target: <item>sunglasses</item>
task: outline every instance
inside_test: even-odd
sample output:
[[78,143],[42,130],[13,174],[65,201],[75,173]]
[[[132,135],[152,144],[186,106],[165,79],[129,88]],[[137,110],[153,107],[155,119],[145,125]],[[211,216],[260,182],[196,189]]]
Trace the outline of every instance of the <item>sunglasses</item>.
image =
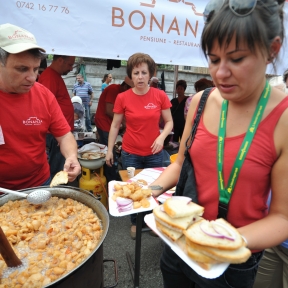
[[[228,1],[230,10],[237,16],[242,17],[246,16],[252,13],[256,6],[258,0],[230,0]],[[207,24],[209,15],[213,12],[214,13],[219,11],[222,7],[225,2],[225,0],[211,0],[206,6],[203,15],[205,24],[206,22]]]

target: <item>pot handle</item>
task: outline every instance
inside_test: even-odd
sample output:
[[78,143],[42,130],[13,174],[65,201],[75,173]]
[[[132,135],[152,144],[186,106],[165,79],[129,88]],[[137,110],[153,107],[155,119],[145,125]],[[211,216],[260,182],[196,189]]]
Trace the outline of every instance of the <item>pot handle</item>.
[[116,260],[112,259],[105,259],[104,258],[103,263],[108,262],[113,262],[114,264],[115,281],[115,284],[111,286],[105,286],[102,288],[112,288],[117,286],[118,284],[118,269],[117,265]]

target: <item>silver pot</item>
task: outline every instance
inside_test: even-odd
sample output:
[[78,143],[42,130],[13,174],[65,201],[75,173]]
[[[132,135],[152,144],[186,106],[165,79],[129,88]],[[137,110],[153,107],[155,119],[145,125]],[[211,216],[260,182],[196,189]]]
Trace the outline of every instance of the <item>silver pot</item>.
[[91,170],[93,170],[97,169],[101,167],[105,164],[106,161],[105,158],[93,159],[85,159],[78,156],[78,160],[82,167],[87,168]]
[[[41,186],[43,187],[38,187],[21,190],[19,191],[22,192],[29,193],[38,189],[45,189],[50,191],[52,195],[61,198],[70,198],[80,202],[91,208],[96,213],[102,224],[103,231],[102,236],[97,245],[90,255],[83,262],[68,273],[45,287],[103,287],[103,248],[102,244],[107,234],[109,226],[109,216],[107,211],[103,204],[92,194],[85,190],[74,187],[64,186],[60,186],[51,188],[48,186]],[[24,198],[12,195],[6,195],[0,198],[0,207],[9,201],[21,200]]]

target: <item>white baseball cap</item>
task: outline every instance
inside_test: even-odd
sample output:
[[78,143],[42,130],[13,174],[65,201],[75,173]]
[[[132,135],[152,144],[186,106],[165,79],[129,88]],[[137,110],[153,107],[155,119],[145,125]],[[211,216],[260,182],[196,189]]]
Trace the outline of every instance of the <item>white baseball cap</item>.
[[13,25],[9,23],[4,24],[0,25],[0,47],[4,50],[9,53],[14,54],[20,53],[31,49],[38,49],[42,51],[42,52],[46,52],[44,49],[37,45],[36,39],[35,38],[33,34],[26,30],[20,27]]
[[73,96],[71,99],[72,103],[77,103],[82,104],[82,99],[78,96]]

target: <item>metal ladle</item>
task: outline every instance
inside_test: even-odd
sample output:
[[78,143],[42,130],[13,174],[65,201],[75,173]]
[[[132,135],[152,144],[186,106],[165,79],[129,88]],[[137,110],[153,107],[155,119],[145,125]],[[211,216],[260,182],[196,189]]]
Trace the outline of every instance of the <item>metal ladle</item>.
[[36,205],[41,204],[47,201],[51,198],[51,193],[47,190],[36,190],[28,194],[20,192],[10,190],[3,188],[0,187],[0,191],[18,196],[22,197],[27,199],[28,202]]

